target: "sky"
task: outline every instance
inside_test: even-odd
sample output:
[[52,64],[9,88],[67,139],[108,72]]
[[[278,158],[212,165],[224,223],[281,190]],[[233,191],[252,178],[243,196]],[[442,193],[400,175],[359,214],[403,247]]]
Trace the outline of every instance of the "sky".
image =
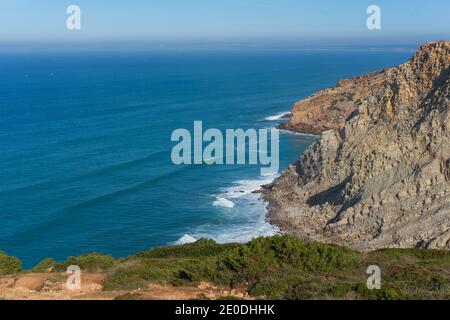
[[[0,46],[9,43],[117,43],[125,42],[146,43],[257,43],[336,44],[414,44],[429,40],[450,40],[450,1],[446,0],[338,0],[315,0],[311,1],[295,0],[69,0],[0,0]],[[81,7],[81,30],[68,30],[66,26],[67,15],[66,10],[71,3]],[[367,7],[374,4],[381,8],[381,30],[368,30],[366,26]]]

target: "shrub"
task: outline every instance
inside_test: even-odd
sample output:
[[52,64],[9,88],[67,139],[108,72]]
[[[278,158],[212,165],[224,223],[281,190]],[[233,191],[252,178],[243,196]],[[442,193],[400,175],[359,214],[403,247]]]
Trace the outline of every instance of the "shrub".
[[252,288],[249,289],[249,293],[253,296],[260,297],[265,297],[269,299],[277,299],[281,298],[290,287],[291,286],[288,281],[284,281],[275,277],[265,278],[260,280],[255,283]]
[[177,274],[183,265],[190,264],[192,260],[181,259],[177,260],[167,259],[142,259],[136,258],[133,260],[128,260],[127,263],[132,265],[119,265],[117,270],[109,276],[104,285],[104,290],[125,289],[134,289],[146,287],[149,281],[154,281],[163,284],[181,284],[181,280],[177,276]]
[[[264,238],[258,238],[244,244],[220,245],[211,240],[202,239],[194,243],[180,246],[155,249],[121,261],[116,260],[116,267],[112,270],[105,284],[105,290],[142,288],[148,285],[149,281],[175,285],[191,284],[205,281],[230,287],[245,286],[252,296],[274,299],[387,299],[412,299],[441,298],[450,296],[450,280],[447,274],[450,254],[438,251],[427,253],[414,249],[401,250],[397,249],[390,249],[367,253],[361,253],[345,248],[327,244],[307,243],[287,234]],[[367,276],[366,267],[372,264],[381,265],[383,272],[381,290],[369,290],[366,285]]]
[[54,259],[50,258],[46,258],[37,264],[31,271],[32,272],[41,272],[52,271],[56,265],[57,263]]
[[107,291],[110,290],[115,290],[119,289],[132,290],[146,287],[147,283],[136,270],[130,269],[124,270],[126,269],[122,269],[115,272],[113,276],[109,277],[104,284],[103,289]]
[[21,261],[17,257],[9,256],[5,253],[2,251],[0,251],[0,275],[10,275],[19,273],[23,270]]
[[266,238],[258,238],[234,250],[229,251],[220,257],[219,263],[222,267],[227,268],[231,271],[242,274],[249,281],[260,278],[262,274],[287,267],[288,266],[300,271],[309,272],[323,272],[339,270],[351,265],[355,262],[354,253],[348,249],[340,247],[315,243],[306,243],[295,238],[292,236],[285,235]]
[[322,299],[326,298],[327,294],[327,286],[323,283],[322,279],[316,278],[308,279],[297,284],[293,284],[289,290],[287,290],[283,297],[284,299],[291,300],[311,300]]
[[177,273],[178,282],[189,281],[196,282],[205,280],[232,286],[239,283],[246,283],[250,284],[252,294],[269,296],[274,298],[282,296],[289,286],[284,280],[296,279],[302,274],[310,272],[322,272],[340,270],[347,266],[352,265],[355,261],[355,253],[347,249],[335,246],[312,243],[306,243],[288,235],[258,238],[248,243],[225,251],[216,257],[197,261],[193,264],[187,264]]
[[231,248],[238,246],[237,244],[223,244],[225,245],[218,244],[214,241],[209,239],[201,239],[196,242],[177,246],[171,246],[156,248],[144,253],[140,253],[137,257],[144,258],[153,258],[151,259],[160,258],[194,258],[212,256],[216,256],[221,253]]
[[436,274],[426,269],[420,267],[410,266],[400,270],[392,275],[390,280],[397,283],[404,288],[413,288],[416,290],[439,291],[450,285],[450,280],[442,275]]
[[331,290],[331,295],[336,298],[344,298],[349,292],[353,291],[353,285],[349,283],[338,283],[334,285]]
[[82,270],[91,271],[99,271],[108,269],[112,267],[115,262],[114,258],[110,255],[106,255],[95,253],[89,254],[84,254],[77,257],[69,257],[65,262],[56,264],[54,270],[62,272],[66,270],[69,265],[75,265],[79,266]]

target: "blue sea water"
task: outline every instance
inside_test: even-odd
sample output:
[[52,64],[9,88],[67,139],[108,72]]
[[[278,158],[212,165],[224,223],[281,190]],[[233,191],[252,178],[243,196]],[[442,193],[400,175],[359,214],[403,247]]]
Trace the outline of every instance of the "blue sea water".
[[[266,128],[278,124],[276,115],[291,108],[294,102],[326,87],[334,86],[339,79],[399,64],[412,56],[410,51],[216,51],[109,53],[105,52],[51,53],[0,53],[0,250],[21,258],[26,267],[31,267],[47,256],[62,260],[69,256],[89,252],[100,252],[122,257],[157,246],[177,243],[202,237],[212,238],[220,242],[245,241],[255,236],[273,234],[277,230],[265,221],[265,204],[252,191],[274,178],[260,176],[260,166],[176,166],[171,161],[171,132],[178,128],[192,129],[194,120],[202,120],[204,128]],[[280,133],[280,160],[282,169],[292,162],[317,138],[312,136]]]

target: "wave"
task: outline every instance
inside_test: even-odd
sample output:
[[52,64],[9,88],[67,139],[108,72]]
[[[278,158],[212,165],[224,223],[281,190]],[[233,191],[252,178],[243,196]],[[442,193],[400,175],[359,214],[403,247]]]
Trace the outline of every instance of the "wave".
[[236,198],[245,196],[250,194],[260,189],[264,185],[271,183],[275,179],[277,175],[272,174],[270,175],[262,176],[258,179],[239,180],[234,182],[234,186],[226,188],[225,192],[229,198]]
[[322,136],[319,134],[305,133],[292,131],[284,129],[279,129],[280,133],[283,134],[293,135],[309,137],[314,138],[318,138]]
[[280,232],[278,228],[272,225],[267,221],[266,214],[267,212],[266,205],[260,193],[255,193],[262,185],[271,183],[278,175],[272,175],[270,176],[260,176],[256,179],[236,180],[231,186],[224,188],[220,194],[214,195],[216,200],[212,203],[216,207],[222,207],[227,209],[220,210],[218,219],[214,222],[204,224],[190,230],[188,237],[182,236],[176,243],[190,239],[189,236],[195,239],[204,238],[211,239],[219,243],[242,243],[247,242],[257,237],[274,235]]
[[216,197],[216,199],[213,203],[214,206],[218,206],[228,208],[233,208],[235,206],[234,202],[231,201],[225,198],[221,197]]
[[197,241],[197,239],[193,237],[188,234],[186,234],[181,237],[180,238],[180,239],[175,242],[175,244],[180,245],[184,244],[193,243]]
[[269,121],[277,121],[285,117],[286,115],[290,115],[292,113],[289,111],[284,111],[286,112],[282,112],[275,115],[269,116],[265,118],[264,119],[264,120]]

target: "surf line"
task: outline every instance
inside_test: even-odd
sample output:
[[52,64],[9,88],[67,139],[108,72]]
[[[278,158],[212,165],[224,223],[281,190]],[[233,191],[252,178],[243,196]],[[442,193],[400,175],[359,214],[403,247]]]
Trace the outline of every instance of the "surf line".
[[202,121],[194,121],[193,130],[193,138],[190,130],[183,128],[179,128],[173,131],[171,137],[171,142],[179,142],[172,148],[171,157],[172,162],[176,165],[201,165],[205,164],[210,165],[260,165],[261,175],[268,175],[278,173],[279,167],[279,130],[275,128],[249,129],[226,129],[224,134],[220,129],[211,128],[203,131],[203,125]]

